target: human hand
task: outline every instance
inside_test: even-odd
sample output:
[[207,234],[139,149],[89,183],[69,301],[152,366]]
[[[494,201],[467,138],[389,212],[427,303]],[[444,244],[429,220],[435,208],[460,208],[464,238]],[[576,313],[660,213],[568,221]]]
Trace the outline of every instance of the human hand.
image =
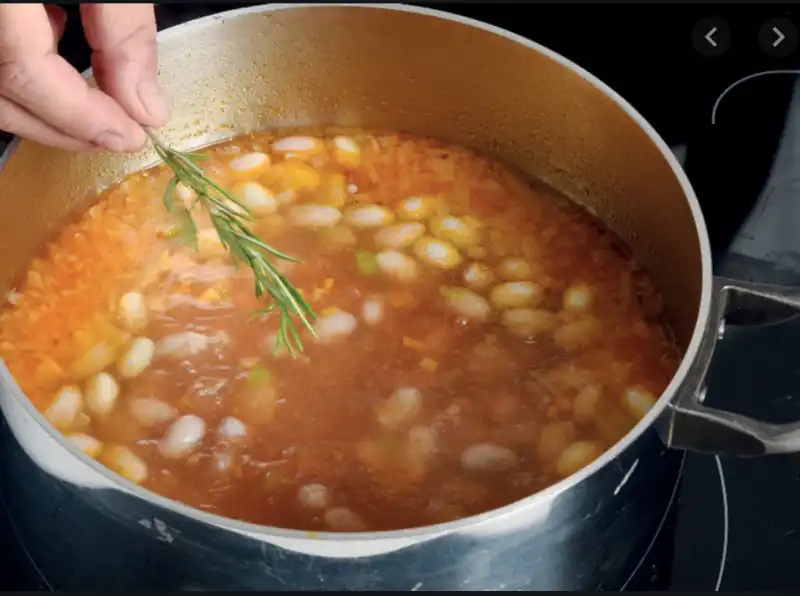
[[157,83],[157,58],[155,14],[153,4],[81,4],[81,19],[85,36],[92,50],[92,69],[100,89],[90,88],[78,72],[57,53],[57,45],[66,25],[66,14],[57,6],[39,4],[0,4],[0,129],[49,145],[76,151],[102,148],[114,151],[137,151],[147,141],[142,126],[162,127],[168,120],[168,105]]

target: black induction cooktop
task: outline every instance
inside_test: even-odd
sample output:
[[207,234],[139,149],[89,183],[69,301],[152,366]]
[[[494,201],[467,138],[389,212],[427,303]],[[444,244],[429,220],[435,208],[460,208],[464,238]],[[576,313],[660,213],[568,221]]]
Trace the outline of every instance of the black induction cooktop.
[[[699,197],[709,227],[717,271],[730,277],[800,286],[800,132],[800,51],[797,46],[800,5],[758,3],[716,4],[493,4],[441,4],[435,7],[486,21],[542,43],[591,71],[632,103],[655,127],[680,158]],[[793,455],[741,460],[687,453],[671,507],[625,589],[718,590],[789,589],[800,585],[800,506],[800,457]],[[733,328],[722,341],[711,372],[709,404],[774,422],[800,421],[800,370],[794,356],[800,348],[800,318],[765,328]],[[13,522],[0,510],[0,589],[50,589],[14,533]],[[161,28],[239,5],[160,4],[156,9]],[[60,49],[80,69],[89,64],[78,27],[70,26]],[[71,6],[73,24],[79,20]]]

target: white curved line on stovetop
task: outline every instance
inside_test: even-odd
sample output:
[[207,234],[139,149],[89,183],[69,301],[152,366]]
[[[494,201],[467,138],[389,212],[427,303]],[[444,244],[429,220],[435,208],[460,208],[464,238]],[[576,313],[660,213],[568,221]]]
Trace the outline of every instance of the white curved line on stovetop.
[[719,456],[714,456],[716,461],[722,494],[723,518],[723,540],[720,566],[715,587],[715,591],[719,592],[725,571],[729,536],[729,511],[727,493],[727,489],[721,460]]
[[678,490],[686,459],[685,451],[681,460],[680,468],[677,479],[664,514],[651,541],[648,545],[642,557],[628,578],[619,590],[624,591],[639,571],[659,537],[665,523],[674,504]]
[[[714,456],[719,478],[722,499],[723,521],[723,532],[721,550],[720,565],[714,589],[715,592],[719,592],[724,575],[726,564],[729,536],[729,507],[727,493],[727,488],[721,460],[718,456]],[[625,582],[619,591],[624,591],[639,571],[644,562],[648,556],[660,534],[675,500],[680,481],[677,481],[664,516],[661,521],[653,538],[646,549],[644,554],[626,582]],[[685,453],[681,463],[681,475],[685,462]]]
[[794,69],[783,69],[779,70],[773,70],[757,72],[743,77],[730,84],[717,98],[712,108],[711,117],[711,124],[716,125],[716,117],[719,106],[721,102],[728,94],[730,92],[739,85],[753,79],[769,75],[783,74],[800,75],[800,70]]
[[2,496],[0,494],[0,515],[5,515],[7,519],[12,532],[12,543],[16,541],[37,575],[45,585],[48,591],[53,592],[53,588],[34,559],[32,555],[23,541],[18,529]]

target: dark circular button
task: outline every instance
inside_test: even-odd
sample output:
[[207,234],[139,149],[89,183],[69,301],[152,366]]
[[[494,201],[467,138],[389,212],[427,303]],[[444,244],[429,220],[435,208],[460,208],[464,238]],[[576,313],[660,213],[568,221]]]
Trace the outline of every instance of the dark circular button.
[[715,57],[720,56],[726,52],[730,47],[731,43],[731,32],[729,26],[721,19],[713,16],[704,19],[697,23],[693,29],[692,38],[693,46],[697,52],[706,57]]
[[759,45],[766,54],[776,58],[789,56],[797,48],[798,42],[798,31],[792,22],[785,18],[774,18],[765,22],[760,28],[758,37]]

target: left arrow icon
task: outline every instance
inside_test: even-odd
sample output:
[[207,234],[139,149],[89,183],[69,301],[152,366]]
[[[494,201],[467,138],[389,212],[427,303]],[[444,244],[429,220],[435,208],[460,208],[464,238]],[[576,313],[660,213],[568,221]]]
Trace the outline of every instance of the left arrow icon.
[[730,46],[730,29],[727,24],[721,19],[717,17],[709,17],[698,22],[695,26],[692,33],[692,42],[695,49],[699,54],[708,57],[715,57],[724,54]]
[[717,33],[718,29],[717,27],[712,27],[704,37],[712,47],[717,48],[718,44],[714,39],[714,35]]

